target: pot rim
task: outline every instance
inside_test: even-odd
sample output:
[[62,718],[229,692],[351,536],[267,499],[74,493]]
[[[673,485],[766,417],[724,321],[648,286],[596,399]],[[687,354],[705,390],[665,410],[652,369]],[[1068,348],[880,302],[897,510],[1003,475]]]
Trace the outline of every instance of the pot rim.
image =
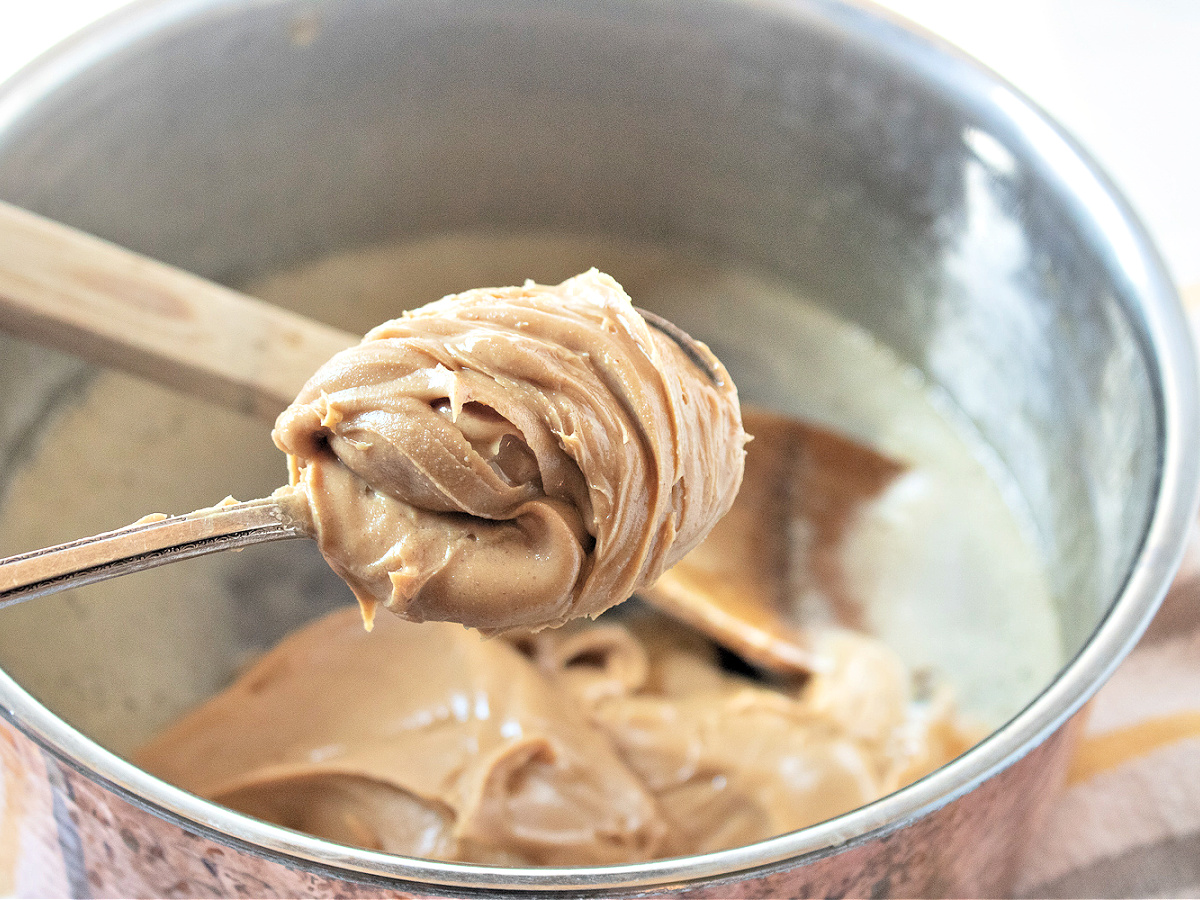
[[[1083,648],[1021,712],[971,750],[926,777],[875,802],[816,825],[750,845],[695,856],[633,864],[583,867],[512,868],[414,859],[340,845],[253,819],[162,782],[86,737],[48,710],[0,669],[0,714],[64,763],[140,807],[228,846],[344,878],[403,882],[458,889],[563,891],[650,888],[724,877],[785,863],[803,863],[878,837],[926,815],[966,793],[1028,753],[1078,711],[1129,652],[1156,611],[1182,555],[1185,539],[1196,514],[1200,484],[1200,455],[1188,450],[1200,444],[1200,396],[1189,328],[1173,284],[1142,224],[1086,152],[1031,102],[1000,77],[939,38],[865,0],[758,0],[755,5],[785,16],[803,7],[821,12],[832,24],[878,43],[881,50],[965,95],[964,85],[1044,167],[1094,235],[1141,305],[1125,309],[1145,346],[1151,365],[1161,426],[1158,490],[1154,509],[1128,576],[1111,608]],[[97,21],[33,61],[0,86],[0,135],[13,126],[21,115],[84,70],[139,41],[244,3],[236,0],[140,0]]]

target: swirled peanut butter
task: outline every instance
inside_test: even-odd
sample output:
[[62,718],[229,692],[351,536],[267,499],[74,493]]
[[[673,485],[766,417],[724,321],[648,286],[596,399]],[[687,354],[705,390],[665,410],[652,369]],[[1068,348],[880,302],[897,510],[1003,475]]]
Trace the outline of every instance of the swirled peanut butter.
[[823,666],[798,690],[775,690],[722,670],[708,641],[659,616],[633,617],[629,624],[592,623],[492,639],[448,623],[413,624],[388,615],[367,635],[353,609],[329,615],[287,638],[222,693],[171,727],[139,754],[138,763],[168,781],[252,815],[342,843],[421,857],[512,865],[583,865],[638,861],[736,846],[812,824],[870,801],[948,761],[971,743],[944,698],[915,704],[902,665],[873,638],[831,631],[817,641]]
[[744,435],[734,386],[713,357],[721,382],[715,385],[667,336],[646,324],[615,280],[594,270],[559,284],[473,290],[444,298],[371,330],[360,345],[338,354],[318,371],[276,423],[274,441],[289,455],[292,489],[306,496],[319,546],[332,566],[353,588],[369,624],[377,602],[411,621],[454,621],[491,633],[513,628],[539,628],[598,614],[655,579],[701,540],[732,504],[743,474]]

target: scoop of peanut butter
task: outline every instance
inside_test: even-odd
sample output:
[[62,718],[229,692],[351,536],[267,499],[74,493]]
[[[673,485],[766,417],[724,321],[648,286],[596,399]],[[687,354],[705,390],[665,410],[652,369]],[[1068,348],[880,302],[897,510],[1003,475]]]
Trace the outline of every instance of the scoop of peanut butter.
[[473,290],[444,298],[371,330],[360,344],[335,356],[317,372],[277,422],[272,437],[289,456],[292,491],[306,498],[319,546],[331,565],[352,587],[370,624],[377,602],[411,621],[453,621],[491,633],[559,625],[574,617],[596,615],[650,583],[699,543],[732,504],[742,478],[745,437],[734,386],[714,357],[716,384],[669,337],[647,325],[614,279],[593,270],[559,284]]

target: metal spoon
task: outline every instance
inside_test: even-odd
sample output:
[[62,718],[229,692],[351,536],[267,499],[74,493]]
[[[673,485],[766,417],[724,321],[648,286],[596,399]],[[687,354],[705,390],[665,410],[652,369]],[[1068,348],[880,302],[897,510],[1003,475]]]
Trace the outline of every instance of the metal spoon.
[[[270,497],[241,502],[231,501],[180,516],[149,516],[130,526],[0,560],[0,609],[29,599],[190,558],[261,543],[314,536],[304,502],[297,503],[293,495],[283,489]],[[720,375],[711,352],[670,322],[648,311],[638,310],[650,326],[670,337],[684,353],[714,384],[720,384]]]
[[[0,203],[0,326],[92,360],[134,372],[245,411],[273,417],[288,404],[310,374],[329,356],[358,342],[358,337],[299,317],[9,205]],[[311,536],[305,513],[282,492],[273,497],[214,507],[181,516],[165,517],[0,561],[0,606],[181,559],[262,542]],[[669,321],[642,310],[648,324],[667,335],[712,382],[719,383],[719,369],[711,353]]]

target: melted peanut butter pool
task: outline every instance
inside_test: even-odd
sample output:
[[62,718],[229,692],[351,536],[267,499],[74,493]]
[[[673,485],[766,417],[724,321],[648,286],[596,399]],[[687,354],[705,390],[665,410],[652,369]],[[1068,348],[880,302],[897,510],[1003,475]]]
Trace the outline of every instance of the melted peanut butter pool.
[[773,689],[721,670],[712,645],[658,615],[618,624],[594,623],[490,639],[451,623],[414,624],[384,615],[368,635],[353,608],[331,614],[285,639],[221,694],[174,725],[139,753],[136,761],[167,781],[255,816],[335,841],[404,855],[493,864],[567,866],[641,861],[733,847],[803,827],[857,807],[918,778],[964,751],[979,735],[960,725],[948,694],[914,704],[905,668],[879,641],[847,632],[826,632],[821,639],[825,666],[800,688]]

